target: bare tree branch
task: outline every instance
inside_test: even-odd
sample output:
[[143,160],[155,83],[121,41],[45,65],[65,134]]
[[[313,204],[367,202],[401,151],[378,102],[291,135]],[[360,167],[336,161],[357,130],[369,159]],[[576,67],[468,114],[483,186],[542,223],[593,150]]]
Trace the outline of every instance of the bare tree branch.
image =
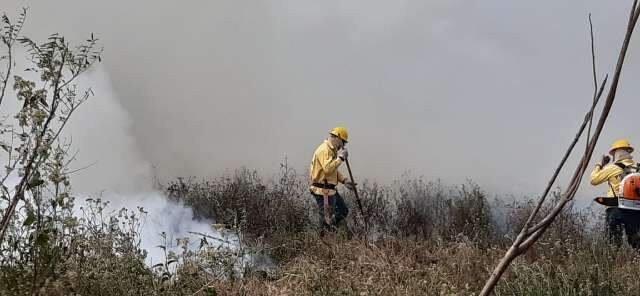
[[[593,26],[591,17],[591,13],[589,13],[589,18],[590,36],[591,46],[592,64],[592,68],[594,88],[593,106],[597,105],[597,96],[599,99],[598,88],[597,78],[596,63],[596,59],[595,52]],[[591,138],[592,120],[592,116],[591,116],[587,133],[587,139]],[[589,142],[585,140],[585,152],[587,151]]]

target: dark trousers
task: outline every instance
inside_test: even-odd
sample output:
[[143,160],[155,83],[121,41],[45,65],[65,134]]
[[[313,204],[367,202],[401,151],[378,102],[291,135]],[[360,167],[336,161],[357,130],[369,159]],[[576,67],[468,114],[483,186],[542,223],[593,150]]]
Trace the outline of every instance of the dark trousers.
[[606,218],[608,229],[608,234],[609,240],[617,246],[620,246],[622,242],[622,230],[624,229],[629,244],[634,248],[639,249],[640,247],[640,239],[639,235],[640,225],[640,211],[616,208],[608,208],[606,211]]
[[330,210],[333,215],[330,225],[325,222],[324,213],[324,197],[321,195],[312,194],[316,201],[319,209],[319,221],[322,228],[325,229],[333,230],[335,226],[345,219],[349,211],[345,203],[343,198],[336,192],[336,194],[328,198],[328,202]]

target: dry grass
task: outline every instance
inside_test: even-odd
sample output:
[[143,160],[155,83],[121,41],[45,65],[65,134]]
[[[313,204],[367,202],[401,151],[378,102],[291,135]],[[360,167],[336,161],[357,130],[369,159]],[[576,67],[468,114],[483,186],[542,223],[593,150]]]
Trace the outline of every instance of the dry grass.
[[[271,277],[253,277],[237,283],[217,282],[212,286],[223,295],[473,295],[478,293],[496,259],[502,255],[503,250],[496,248],[481,249],[471,241],[453,242],[434,244],[411,240],[386,240],[369,243],[329,238],[325,240],[311,239],[305,243],[305,253],[282,265]],[[563,246],[565,257],[548,257],[544,246],[538,249],[534,258],[517,260],[497,290],[495,295],[637,295],[638,282],[635,278],[640,260],[634,251],[627,249],[615,252],[604,244],[591,247],[571,244]]]

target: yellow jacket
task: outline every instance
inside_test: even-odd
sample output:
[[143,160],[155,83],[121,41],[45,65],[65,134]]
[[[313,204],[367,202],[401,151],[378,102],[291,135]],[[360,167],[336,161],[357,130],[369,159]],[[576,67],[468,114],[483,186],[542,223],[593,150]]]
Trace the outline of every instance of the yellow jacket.
[[[343,163],[337,156],[337,150],[330,144],[328,140],[326,140],[315,150],[310,168],[310,191],[315,194],[322,195],[322,189],[313,185],[313,183],[317,183],[324,184],[326,182],[331,185],[336,185],[339,183],[344,183],[347,179],[338,171],[338,167]],[[334,190],[329,190],[329,196],[335,195],[336,191]]]
[[[591,184],[595,186],[607,182],[610,184],[607,195],[609,197],[614,197],[619,195],[621,181],[621,176],[623,172],[623,169],[616,165],[612,163],[603,167],[596,165],[591,174]],[[618,162],[628,166],[636,163],[631,159],[625,159]]]

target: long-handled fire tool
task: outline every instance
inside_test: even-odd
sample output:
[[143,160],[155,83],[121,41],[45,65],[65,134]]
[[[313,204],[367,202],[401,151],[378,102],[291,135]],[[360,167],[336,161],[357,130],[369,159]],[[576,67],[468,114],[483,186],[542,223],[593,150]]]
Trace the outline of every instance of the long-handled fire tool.
[[351,181],[353,185],[353,189],[360,212],[364,222],[365,230],[365,239],[368,233],[368,221],[367,217],[364,212],[362,207],[361,200],[359,196],[354,178],[352,172],[348,158],[345,160],[350,178]]

